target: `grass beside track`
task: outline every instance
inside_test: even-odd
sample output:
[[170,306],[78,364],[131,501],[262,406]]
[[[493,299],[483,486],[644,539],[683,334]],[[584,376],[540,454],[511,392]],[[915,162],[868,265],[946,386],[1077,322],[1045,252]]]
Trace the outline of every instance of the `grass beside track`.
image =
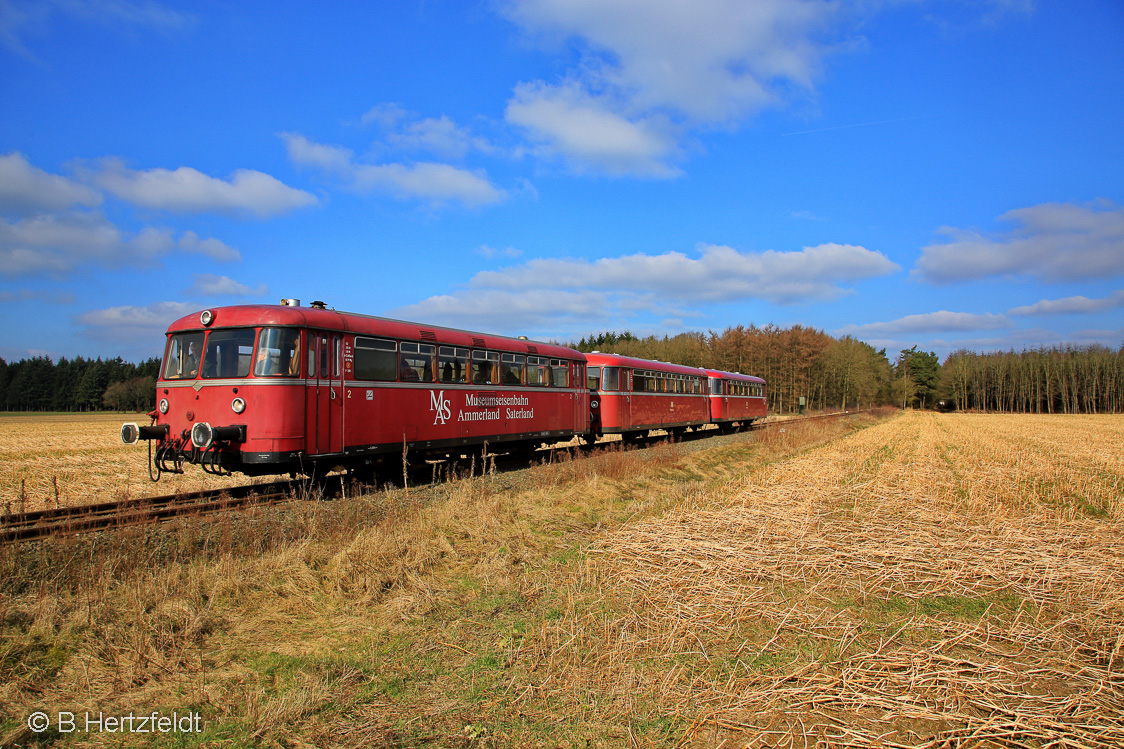
[[201,712],[206,731],[176,738],[180,745],[556,747],[774,745],[924,746],[952,745],[1037,746],[1048,733],[1091,748],[1124,741],[1124,551],[1119,550],[1124,478],[1119,456],[1120,417],[1014,417],[906,413],[894,418],[796,424],[757,433],[570,459],[525,471],[233,516],[0,550],[0,745],[141,745],[145,736],[31,733],[22,725],[31,711]]

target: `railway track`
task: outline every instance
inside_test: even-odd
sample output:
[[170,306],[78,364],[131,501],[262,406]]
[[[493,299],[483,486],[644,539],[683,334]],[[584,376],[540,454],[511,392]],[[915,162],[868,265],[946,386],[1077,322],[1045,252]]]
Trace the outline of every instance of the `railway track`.
[[[333,474],[315,483],[314,491],[309,481],[288,480],[206,491],[140,498],[11,514],[0,516],[0,544],[37,540],[58,535],[72,535],[156,522],[181,517],[226,512],[256,506],[275,505],[315,491],[330,496],[342,490],[348,477]],[[851,411],[756,424],[751,427],[752,431],[787,425],[804,421],[839,418],[867,412]],[[496,456],[497,468],[508,470],[526,465],[526,460]],[[712,430],[690,432],[690,438],[701,438],[719,432]],[[649,437],[646,441],[663,440]],[[582,448],[592,450],[598,446]]]

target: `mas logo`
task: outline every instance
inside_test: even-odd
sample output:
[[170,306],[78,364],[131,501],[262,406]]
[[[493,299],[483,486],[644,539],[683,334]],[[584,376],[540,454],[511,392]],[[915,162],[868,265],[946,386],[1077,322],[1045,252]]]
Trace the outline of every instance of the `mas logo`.
[[431,403],[430,410],[435,413],[434,425],[440,424],[444,426],[446,422],[451,416],[451,401],[444,397],[444,391],[431,391]]

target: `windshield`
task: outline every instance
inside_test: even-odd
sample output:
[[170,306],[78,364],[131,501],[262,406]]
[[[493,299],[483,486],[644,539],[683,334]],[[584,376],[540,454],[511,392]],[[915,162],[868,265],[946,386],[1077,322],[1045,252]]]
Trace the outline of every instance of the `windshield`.
[[197,377],[204,336],[203,332],[174,334],[169,341],[163,372],[163,379],[169,380],[182,379],[193,379]]
[[208,334],[203,364],[202,376],[207,379],[222,378],[241,378],[249,374],[256,331],[252,329],[239,329],[237,330],[213,330]]

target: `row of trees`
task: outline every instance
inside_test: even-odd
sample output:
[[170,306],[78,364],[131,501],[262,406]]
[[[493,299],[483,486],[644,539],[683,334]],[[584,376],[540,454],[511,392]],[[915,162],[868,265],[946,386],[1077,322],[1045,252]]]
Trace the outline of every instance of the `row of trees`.
[[1124,412],[1124,345],[1117,352],[1102,346],[1075,347],[1068,346],[1008,353],[980,354],[962,350],[950,355],[943,365],[935,354],[914,347],[902,351],[891,363],[885,351],[848,336],[837,338],[800,324],[786,328],[733,326],[720,333],[686,333],[671,337],[638,338],[630,334],[605,333],[571,344],[578,348],[758,375],[769,382],[769,408],[776,412],[796,411],[800,395],[811,408],[843,408],[881,404],[918,408],[951,408],[1009,412],[1076,413]]
[[[838,339],[814,328],[798,325],[787,327],[732,326],[721,333],[685,333],[673,336],[639,338],[629,333],[602,333],[568,345],[585,352],[596,351],[762,376],[768,382],[769,408],[776,412],[796,412],[802,396],[810,409],[851,408],[882,404],[919,408],[941,407],[993,411],[1050,413],[1124,413],[1124,345],[1117,352],[1101,346],[1055,348],[1003,353],[979,354],[963,350],[953,353],[942,365],[935,354],[914,347],[901,351],[892,363],[885,352],[847,335]],[[119,359],[52,359],[37,357],[8,364],[0,358],[0,410],[21,411],[149,410],[153,407],[160,360],[153,358],[136,365]]]
[[106,409],[133,410],[149,410],[154,406],[156,377],[159,371],[159,359],[151,358],[139,364],[124,362],[120,357],[113,359],[60,358],[56,363],[46,356],[9,363],[0,358],[0,411],[85,411]]
[[[852,337],[835,338],[817,329],[799,325],[783,328],[772,325],[761,327],[752,325],[728,328],[721,333],[686,333],[671,337],[638,338],[630,334],[605,333],[570,344],[583,351],[599,350],[604,352],[756,375],[768,381],[769,405],[773,411],[790,412],[798,410],[800,396],[810,408],[847,408],[884,403],[924,406],[931,405],[937,386],[939,364],[934,354],[926,354],[915,349],[905,352],[893,366],[887,358],[885,349],[877,349]],[[920,366],[923,359],[931,362],[931,366]]]
[[1102,346],[1072,347],[1072,346],[1016,352],[981,354],[961,350],[950,355],[942,369],[942,389],[957,407],[992,411],[1048,413],[1124,413],[1124,346],[1116,352]]

